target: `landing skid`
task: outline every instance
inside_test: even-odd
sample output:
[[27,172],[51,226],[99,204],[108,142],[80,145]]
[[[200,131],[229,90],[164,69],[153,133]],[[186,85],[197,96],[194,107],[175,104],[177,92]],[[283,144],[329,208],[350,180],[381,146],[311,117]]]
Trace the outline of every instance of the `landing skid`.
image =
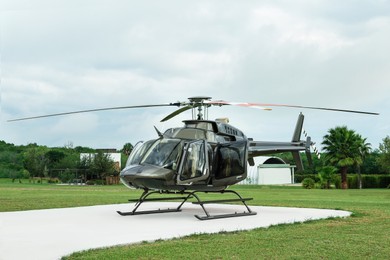
[[[207,193],[230,193],[234,194],[239,198],[233,199],[228,199],[214,200],[202,201],[196,193],[201,192],[199,191],[187,192],[183,191],[178,194],[187,196],[176,197],[154,198],[147,198],[153,194],[177,194],[177,193],[166,191],[156,191],[150,192],[147,190],[145,190],[138,200],[128,200],[131,202],[136,202],[133,210],[129,212],[124,212],[118,211],[116,212],[122,216],[126,216],[148,214],[162,213],[175,212],[180,212],[183,205],[187,200],[194,197],[198,201],[192,202],[193,204],[200,205],[206,215],[204,216],[195,215],[196,218],[200,220],[207,220],[225,218],[246,216],[255,215],[258,213],[252,211],[245,202],[253,199],[251,198],[242,198],[236,191],[228,190],[220,191],[204,192]],[[208,212],[204,205],[207,204],[226,203],[230,202],[241,202],[245,206],[247,211],[241,212],[236,212],[228,214],[224,214],[212,215]],[[178,207],[170,209],[147,210],[143,211],[137,211],[140,206],[143,202],[160,201],[166,201],[168,200],[182,200],[178,206]]]
[[[124,212],[118,211],[116,212],[122,216],[138,215],[147,214],[163,213],[176,212],[180,212],[181,210],[182,205],[191,197],[189,193],[185,193],[185,192],[179,194],[185,194],[188,196],[176,197],[152,198],[148,198],[150,195],[155,194],[175,194],[177,193],[167,191],[163,192],[164,191],[156,191],[150,192],[147,190],[145,190],[139,199],[133,200],[129,200],[129,202],[136,202],[136,203],[133,210],[129,212]],[[137,210],[143,202],[160,201],[166,201],[168,200],[182,200],[181,204],[176,208],[172,209],[160,209],[156,210],[138,211]]]

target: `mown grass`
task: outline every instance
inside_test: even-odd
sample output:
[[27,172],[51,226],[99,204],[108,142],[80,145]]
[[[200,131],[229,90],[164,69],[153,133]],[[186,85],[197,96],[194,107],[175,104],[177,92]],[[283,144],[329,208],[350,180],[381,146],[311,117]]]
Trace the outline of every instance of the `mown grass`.
[[122,185],[108,186],[83,186],[43,184],[29,184],[26,179],[23,184],[7,182],[3,180],[0,184],[0,211],[13,211],[70,207],[95,205],[104,204],[124,203],[130,198],[137,198],[141,191],[133,191],[131,192]]
[[[314,221],[291,225],[281,225],[265,229],[212,235],[202,234],[189,236],[184,238],[108,248],[75,253],[65,259],[182,259],[299,259],[307,258],[312,259],[389,259],[390,253],[390,189],[352,190],[306,190],[299,187],[243,186],[232,186],[245,197],[253,197],[252,205],[327,208],[348,210],[354,213],[351,218]],[[42,184],[23,184],[0,181],[0,211],[10,211],[45,208],[118,203],[126,202],[128,198],[138,198],[140,191],[129,190],[122,186],[61,186]],[[245,217],[239,219],[245,222]]]

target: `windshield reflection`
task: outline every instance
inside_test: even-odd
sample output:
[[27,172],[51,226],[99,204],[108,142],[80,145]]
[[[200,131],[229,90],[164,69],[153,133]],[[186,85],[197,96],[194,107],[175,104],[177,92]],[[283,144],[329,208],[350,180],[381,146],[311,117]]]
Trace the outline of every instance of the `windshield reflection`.
[[152,140],[138,145],[135,147],[129,158],[127,162],[127,166],[139,164],[147,164],[162,167],[169,169],[176,170],[178,163],[179,158],[182,152],[183,146],[183,141],[176,139],[168,139],[164,138],[162,139]]
[[143,157],[148,150],[155,141],[156,140],[151,140],[144,143],[143,141],[137,143],[133,149],[126,163],[126,167],[133,165],[139,165]]
[[183,144],[181,140],[175,139],[159,139],[150,147],[145,155],[142,159],[141,164],[148,164],[162,167],[170,169],[176,170],[179,157],[181,153]]

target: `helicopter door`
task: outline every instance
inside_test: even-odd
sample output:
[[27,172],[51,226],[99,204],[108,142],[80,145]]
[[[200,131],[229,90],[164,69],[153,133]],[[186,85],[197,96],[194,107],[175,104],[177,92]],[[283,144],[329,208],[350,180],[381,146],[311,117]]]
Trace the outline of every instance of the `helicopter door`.
[[207,150],[207,144],[206,140],[200,140],[187,143],[184,148],[184,152],[178,173],[177,184],[188,184],[199,181],[207,179],[209,175],[209,160]]

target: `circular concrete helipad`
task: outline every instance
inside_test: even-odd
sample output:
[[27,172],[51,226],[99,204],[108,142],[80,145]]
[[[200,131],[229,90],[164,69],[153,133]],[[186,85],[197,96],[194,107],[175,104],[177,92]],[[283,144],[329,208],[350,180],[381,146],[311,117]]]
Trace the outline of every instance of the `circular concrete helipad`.
[[[119,216],[116,211],[129,211],[133,205],[127,204],[118,204],[86,207],[10,212],[0,213],[0,260],[17,259],[57,259],[76,251],[109,246],[180,237],[197,233],[216,233],[224,231],[248,230],[273,225],[336,217],[345,217],[350,216],[350,212],[335,210],[277,207],[250,206],[252,210],[257,212],[257,215],[224,219],[201,221],[195,218],[195,214],[202,215],[204,214],[199,205],[194,205],[186,202],[182,208],[182,212],[129,216]],[[211,213],[230,213],[236,211],[242,211],[242,205],[228,205],[212,204],[206,206]],[[176,207],[178,203],[145,203],[144,209],[172,208]]]

